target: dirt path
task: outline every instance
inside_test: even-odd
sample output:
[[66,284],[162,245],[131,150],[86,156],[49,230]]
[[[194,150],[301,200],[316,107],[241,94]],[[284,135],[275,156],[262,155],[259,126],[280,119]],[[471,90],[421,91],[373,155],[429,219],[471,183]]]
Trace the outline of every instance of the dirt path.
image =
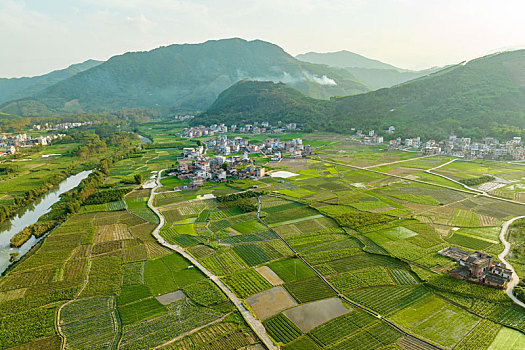
[[426,172],[446,179],[461,185],[465,188],[465,190],[426,181],[414,179],[406,177],[382,172],[375,170],[360,167],[353,165],[337,162],[332,160],[328,160],[311,158],[311,160],[339,165],[346,167],[373,172],[385,176],[393,177],[417,183],[420,183],[437,187],[448,189],[473,195],[478,194],[488,198],[520,205],[525,205],[525,203],[500,197],[497,197],[486,193],[486,192],[469,187],[455,180],[439,174],[426,171]]
[[261,340],[269,350],[278,350],[266,333],[265,329],[261,322],[255,318],[236,295],[216,276],[209,271],[192,256],[189,254],[180,246],[167,243],[164,238],[161,237],[159,233],[165,222],[163,215],[160,212],[153,204],[154,195],[157,188],[161,186],[160,181],[161,174],[165,169],[159,171],[156,179],[157,185],[151,192],[148,202],[148,206],[154,211],[159,218],[160,222],[153,232],[153,235],[161,245],[175,251],[191,262],[194,266],[200,270],[221,289],[237,308],[247,323]]
[[87,285],[89,281],[89,274],[91,267],[91,258],[92,244],[89,249],[88,261],[88,265],[85,278],[84,283],[73,299],[61,305],[57,311],[56,321],[58,334],[62,339],[62,343],[61,348],[63,350],[65,349],[66,342],[66,338],[62,331],[60,324],[60,319],[62,310],[65,306],[70,304],[77,300],[77,299],[84,290]]
[[407,159],[390,162],[374,165],[363,167],[363,169],[368,169],[382,166],[395,164],[405,162],[421,159],[429,157],[433,157],[435,155],[425,155],[427,156],[423,156]]
[[209,323],[193,329],[178,336],[161,345],[155,347],[152,349],[158,349],[162,348],[179,340],[185,337],[186,336],[193,334],[204,328],[223,321],[224,319],[230,315],[231,315],[231,311],[230,313],[226,314],[220,318],[213,321]]
[[525,303],[516,298],[513,294],[513,290],[515,286],[519,283],[519,278],[513,267],[510,263],[506,261],[506,257],[510,251],[511,247],[511,243],[507,241],[505,237],[509,227],[516,220],[525,218],[525,216],[519,216],[503,223],[503,225],[499,237],[500,241],[504,244],[504,250],[497,256],[506,266],[506,267],[512,271],[512,276],[511,280],[508,284],[506,292],[509,297],[513,300],[513,302],[522,307],[525,308]]

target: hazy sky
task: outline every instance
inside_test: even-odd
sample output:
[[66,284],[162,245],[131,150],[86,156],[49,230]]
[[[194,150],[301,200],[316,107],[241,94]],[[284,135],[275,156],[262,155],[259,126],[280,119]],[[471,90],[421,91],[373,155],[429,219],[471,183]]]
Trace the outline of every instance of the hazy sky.
[[212,39],[235,37],[266,40],[278,45],[293,55],[310,51],[322,52],[348,50],[404,68],[416,69],[459,62],[502,49],[525,47],[525,1],[519,0],[236,0],[0,0],[0,77],[14,77],[40,74],[91,58],[104,60],[114,55],[128,51],[147,50],[163,45],[178,43],[196,43]]

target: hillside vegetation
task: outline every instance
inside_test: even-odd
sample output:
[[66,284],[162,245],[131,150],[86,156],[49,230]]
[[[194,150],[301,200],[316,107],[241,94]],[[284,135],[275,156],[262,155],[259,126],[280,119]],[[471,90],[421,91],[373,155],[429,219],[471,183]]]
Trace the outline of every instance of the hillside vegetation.
[[[242,116],[243,120],[267,120],[271,122],[282,120],[286,116],[297,115],[295,122],[302,123],[305,127],[336,132],[349,132],[352,127],[357,128],[383,130],[393,124],[400,135],[442,138],[451,133],[479,137],[488,135],[515,136],[525,130],[525,50],[497,54],[481,58],[462,65],[454,66],[428,76],[390,88],[353,96],[333,98],[328,102],[298,97],[291,89],[270,89],[268,83],[238,84],[222,94],[209,110],[200,117],[195,119],[193,123],[202,123],[231,120],[232,115]],[[283,115],[274,111],[287,109]],[[322,122],[318,119],[323,116]]]
[[78,64],[74,64],[65,69],[52,71],[52,72],[42,75],[33,77],[11,78],[0,78],[0,103],[12,100],[19,99],[33,95],[47,88],[78,73],[96,66],[101,63],[100,61],[89,60]]
[[48,88],[30,98],[4,104],[0,110],[8,113],[29,116],[44,115],[56,112],[81,111],[97,111],[136,107],[154,109],[167,113],[172,112],[206,110],[222,91],[238,81],[247,78],[254,80],[282,81],[310,96],[322,99],[365,92],[370,90],[346,70],[299,61],[288,54],[278,46],[260,40],[248,41],[240,39],[226,39],[198,44],[173,45],[162,47],[146,52],[133,52],[113,57],[100,65],[75,75]]

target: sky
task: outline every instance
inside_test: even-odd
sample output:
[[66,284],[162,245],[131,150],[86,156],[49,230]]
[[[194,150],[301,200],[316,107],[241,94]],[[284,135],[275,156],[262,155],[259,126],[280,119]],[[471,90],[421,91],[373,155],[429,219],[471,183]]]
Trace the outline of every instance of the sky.
[[197,43],[212,39],[238,37],[250,40],[259,39],[275,43],[292,55],[311,51],[324,52],[347,50],[406,69],[419,69],[456,63],[507,49],[525,48],[525,0],[312,0],[0,0],[0,77],[34,76],[90,59],[106,60],[114,55],[130,51],[143,51],[170,44]]

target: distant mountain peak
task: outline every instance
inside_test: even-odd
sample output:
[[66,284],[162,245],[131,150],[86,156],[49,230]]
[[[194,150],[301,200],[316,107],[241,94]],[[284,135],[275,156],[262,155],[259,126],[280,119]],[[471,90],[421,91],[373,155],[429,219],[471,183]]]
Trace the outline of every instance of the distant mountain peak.
[[378,69],[393,69],[399,71],[403,71],[403,70],[392,65],[373,59],[371,59],[359,54],[345,50],[339,50],[341,51],[323,53],[313,52],[297,55],[296,58],[302,61],[319,64],[325,64],[331,66],[343,68],[355,68]]
[[95,67],[75,75],[23,100],[10,102],[0,107],[2,111],[14,114],[21,113],[28,116],[40,114],[42,110],[33,108],[38,105],[47,107],[50,113],[67,112],[68,101],[77,100],[82,111],[110,110],[125,108],[142,108],[159,110],[164,113],[195,112],[208,108],[222,91],[243,79],[281,81],[290,85],[309,96],[325,99],[335,96],[349,95],[366,92],[370,89],[347,70],[299,61],[275,44],[260,40],[249,41],[239,38],[211,40],[198,44],[176,44],[160,47],[149,51],[131,52],[115,56]]

